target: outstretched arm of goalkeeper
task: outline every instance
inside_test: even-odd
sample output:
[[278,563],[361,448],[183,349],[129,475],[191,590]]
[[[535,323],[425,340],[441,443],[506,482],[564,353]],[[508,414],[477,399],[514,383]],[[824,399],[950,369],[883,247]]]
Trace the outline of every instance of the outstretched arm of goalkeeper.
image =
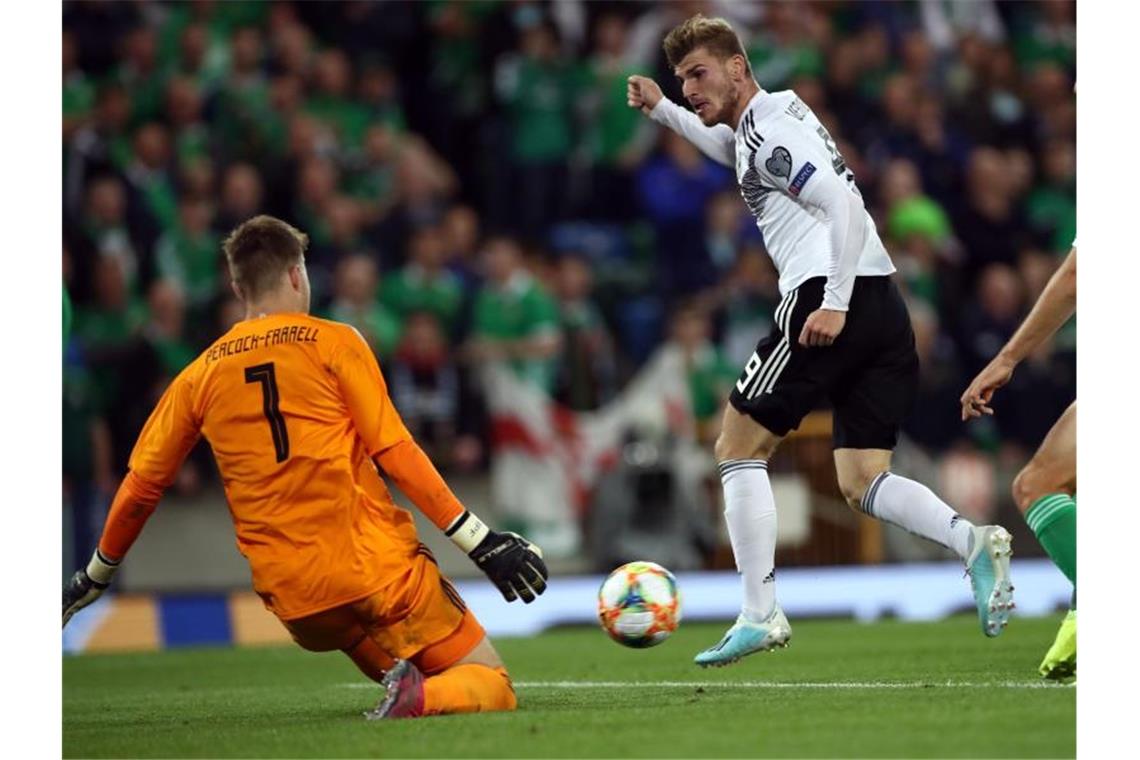
[[64,627],[76,612],[94,602],[109,585],[122,560],[139,535],[166,488],[173,480],[182,462],[199,437],[199,426],[191,413],[190,388],[184,373],[174,380],[161,399],[141,432],[130,459],[130,470],[116,493],[97,548],[86,566],[77,570],[64,587],[62,620]]

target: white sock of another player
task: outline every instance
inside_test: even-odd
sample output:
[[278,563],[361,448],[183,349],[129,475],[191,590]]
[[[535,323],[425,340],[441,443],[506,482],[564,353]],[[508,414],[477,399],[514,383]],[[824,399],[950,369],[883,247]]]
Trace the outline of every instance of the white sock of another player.
[[898,526],[953,550],[964,560],[968,557],[972,524],[960,515],[923,484],[888,472],[883,472],[872,481],[862,501],[862,510],[871,516]]
[[777,537],[777,516],[773,494],[768,476],[766,460],[738,459],[721,462],[718,466],[724,491],[725,515],[731,544],[738,570],[742,576],[744,593],[743,612],[748,619],[759,622],[770,616],[775,603],[774,555]]

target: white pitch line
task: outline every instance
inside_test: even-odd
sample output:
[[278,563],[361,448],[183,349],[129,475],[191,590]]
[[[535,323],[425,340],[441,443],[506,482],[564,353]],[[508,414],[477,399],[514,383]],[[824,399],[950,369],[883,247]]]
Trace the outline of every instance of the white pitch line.
[[[849,689],[853,690],[876,689],[972,688],[1048,689],[1053,688],[1072,688],[1073,684],[1057,684],[1040,681],[966,682],[951,681],[941,682],[799,682],[745,681],[652,681],[648,682],[618,681],[516,681],[513,685],[517,688],[546,689],[594,689],[697,688],[774,689]],[[340,685],[347,688],[376,688],[377,684],[370,682],[354,682]]]

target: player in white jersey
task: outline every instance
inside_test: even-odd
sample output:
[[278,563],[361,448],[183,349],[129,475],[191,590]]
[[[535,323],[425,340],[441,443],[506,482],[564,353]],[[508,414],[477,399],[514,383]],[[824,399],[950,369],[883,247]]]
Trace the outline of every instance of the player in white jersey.
[[742,612],[719,643],[695,656],[699,666],[725,665],[751,653],[786,645],[792,630],[775,597],[776,510],[766,464],[780,442],[820,402],[827,399],[834,410],[833,446],[839,484],[849,506],[953,549],[967,565],[983,632],[992,637],[1002,632],[1013,606],[1009,574],[1010,534],[999,526],[973,526],[922,484],[888,472],[900,425],[914,400],[919,365],[906,306],[889,275],[895,271],[850,172],[828,131],[793,91],[767,93],[757,85],[737,35],[726,21],[696,15],[672,30],[664,41],[665,52],[693,112],[668,101],[654,81],[638,76],[629,77],[628,104],[687,138],[713,160],[735,168],[742,194],[756,220],[779,274],[780,301],[772,334],[761,340],[731,394],[715,449],[724,490],[726,523],[743,587]]

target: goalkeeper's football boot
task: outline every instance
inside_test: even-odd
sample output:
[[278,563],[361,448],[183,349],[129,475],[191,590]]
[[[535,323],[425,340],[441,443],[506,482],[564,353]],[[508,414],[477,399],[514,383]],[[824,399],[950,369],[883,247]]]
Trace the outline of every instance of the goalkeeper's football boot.
[[1064,619],[1057,634],[1055,641],[1046,654],[1039,668],[1041,675],[1048,679],[1065,681],[1076,676],[1076,610],[1070,610]]
[[996,637],[1003,631],[1015,606],[1013,599],[1013,586],[1010,579],[1011,535],[999,525],[973,527],[972,548],[966,563],[967,573],[970,579],[982,630],[987,637]]
[[787,647],[791,634],[790,623],[777,603],[767,619],[758,623],[748,620],[742,613],[718,644],[701,652],[695,657],[694,662],[701,667],[716,667],[728,665],[736,662],[745,656],[759,651],[772,651],[776,648]]
[[424,711],[424,675],[414,664],[407,660],[397,660],[395,665],[389,670],[382,681],[381,686],[385,693],[376,709],[363,713],[370,720],[392,718],[412,718],[422,716]]

